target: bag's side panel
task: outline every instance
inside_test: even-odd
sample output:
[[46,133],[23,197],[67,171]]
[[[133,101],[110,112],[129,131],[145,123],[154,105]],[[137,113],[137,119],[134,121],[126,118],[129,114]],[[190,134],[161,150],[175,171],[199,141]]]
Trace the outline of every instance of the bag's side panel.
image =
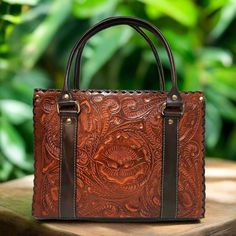
[[160,208],[162,153],[162,119],[160,110],[158,109],[164,101],[165,94],[157,93],[146,93],[98,92],[79,92],[73,94],[80,103],[81,110],[78,120],[78,148],[77,171],[77,218],[84,217],[121,218],[125,217],[140,218],[160,217]]
[[205,108],[203,94],[201,93],[191,93],[187,94],[181,93],[185,104],[184,115],[180,120],[179,143],[179,159],[178,163],[179,167],[178,186],[178,217],[183,218],[202,218],[204,215],[205,188],[204,181],[204,157],[205,159],[204,135],[205,129],[204,131]]
[[58,218],[58,203],[59,181],[59,143],[60,133],[59,118],[56,107],[57,103],[57,92],[49,92],[35,91],[34,96],[34,146],[35,168],[34,190],[33,203],[33,215],[37,218]]

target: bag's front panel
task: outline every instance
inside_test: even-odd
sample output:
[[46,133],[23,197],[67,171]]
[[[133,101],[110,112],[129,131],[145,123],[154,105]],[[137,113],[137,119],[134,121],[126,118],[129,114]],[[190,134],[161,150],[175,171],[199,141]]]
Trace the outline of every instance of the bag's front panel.
[[90,217],[158,217],[160,214],[160,198],[162,142],[162,118],[159,110],[164,98],[163,94],[154,93],[146,94],[145,93],[125,94],[121,92],[117,94],[101,93],[86,93],[75,96],[80,102],[81,112],[79,116],[78,135],[77,184],[77,216]]
[[[78,122],[76,181],[76,213],[78,218],[83,217],[137,217],[156,218],[160,217],[161,201],[162,159],[162,135],[163,121],[161,111],[162,104],[166,99],[166,93],[151,92],[145,93],[86,92],[79,91],[72,93],[81,106]],[[33,206],[33,214],[40,218],[51,218],[58,217],[59,179],[60,127],[56,104],[60,93],[56,91],[36,91],[35,95],[39,96],[34,103],[35,139],[35,157],[36,161],[34,201]],[[185,105],[185,112],[180,121],[179,139],[180,143],[179,147],[178,200],[178,218],[200,218],[203,213],[203,148],[203,114],[203,102],[199,99],[202,93],[181,94]]]

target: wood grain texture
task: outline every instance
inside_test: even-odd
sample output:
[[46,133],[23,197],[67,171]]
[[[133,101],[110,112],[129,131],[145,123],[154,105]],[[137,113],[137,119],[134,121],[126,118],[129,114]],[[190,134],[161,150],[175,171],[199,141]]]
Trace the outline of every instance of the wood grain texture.
[[131,235],[183,235],[187,236],[204,235],[224,235],[222,236],[236,235],[236,163],[214,159],[206,160],[206,217],[199,222],[181,223],[100,223],[53,221],[45,221],[39,222],[33,219],[31,215],[32,192],[33,182],[33,176],[29,176],[24,178],[6,183],[0,185],[0,235],[37,235],[84,235],[88,236],[97,235],[114,235],[118,236]]

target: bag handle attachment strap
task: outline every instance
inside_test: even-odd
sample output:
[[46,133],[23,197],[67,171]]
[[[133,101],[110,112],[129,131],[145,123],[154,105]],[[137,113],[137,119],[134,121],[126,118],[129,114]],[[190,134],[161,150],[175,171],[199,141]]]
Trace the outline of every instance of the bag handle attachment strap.
[[78,111],[74,110],[69,110],[67,111],[60,111],[60,147],[59,182],[59,192],[58,207],[59,217],[62,219],[76,219],[76,169],[77,143],[77,135],[78,115]]
[[[177,84],[177,79],[174,59],[169,45],[164,37],[158,28],[146,21],[130,17],[111,17],[100,22],[88,30],[75,45],[72,50],[69,57],[62,91],[58,100],[58,108],[61,124],[61,141],[60,164],[60,175],[59,214],[61,218],[76,218],[76,175],[77,135],[78,113],[81,111],[79,105],[74,98],[69,88],[69,79],[71,67],[74,57],[78,53],[78,60],[80,63],[80,55],[86,43],[93,35],[102,30],[117,25],[132,25],[132,27],[140,27],[150,31],[161,41],[166,50],[170,64],[171,78],[172,87],[168,94],[162,110],[163,118],[163,138],[162,181],[161,216],[162,219],[171,219],[176,218],[177,214],[178,198],[178,155],[179,157],[178,149],[179,137],[178,132],[179,121],[183,111],[183,103]],[[78,75],[78,82],[79,80],[79,73]]]
[[[160,91],[165,91],[165,87],[164,74],[163,68],[161,63],[160,58],[155,46],[152,41],[143,30],[138,27],[133,25],[128,25],[137,31],[146,41],[149,45],[154,55],[156,62],[157,69],[160,80]],[[74,88],[79,89],[80,87],[80,79],[79,81],[80,74],[80,70],[82,54],[85,45],[84,44],[81,48],[79,48],[77,53],[75,65],[74,74]]]

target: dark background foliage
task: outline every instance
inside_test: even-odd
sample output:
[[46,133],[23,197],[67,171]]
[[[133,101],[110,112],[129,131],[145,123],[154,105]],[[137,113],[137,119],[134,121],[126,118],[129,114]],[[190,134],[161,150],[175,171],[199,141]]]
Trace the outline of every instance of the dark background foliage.
[[[73,45],[90,26],[109,16],[122,15],[136,16],[147,20],[155,24],[163,33],[172,47],[176,63],[179,88],[184,91],[203,90],[207,99],[206,115],[206,156],[211,157],[217,157],[236,160],[236,67],[235,63],[236,41],[236,23],[235,19],[236,7],[236,0],[204,0],[200,1],[186,0],[175,1],[171,0],[30,0],[3,0],[0,4],[0,104],[1,113],[0,140],[0,181],[4,181],[22,176],[33,172],[33,140],[32,117],[32,96],[34,88],[61,88],[68,56]],[[83,55],[81,88],[124,89],[158,89],[157,73],[154,58],[150,49],[142,37],[127,26],[118,26],[100,33],[91,39],[85,49]],[[156,44],[164,66],[167,88],[170,89],[169,66],[166,54],[160,44],[152,37]]]

